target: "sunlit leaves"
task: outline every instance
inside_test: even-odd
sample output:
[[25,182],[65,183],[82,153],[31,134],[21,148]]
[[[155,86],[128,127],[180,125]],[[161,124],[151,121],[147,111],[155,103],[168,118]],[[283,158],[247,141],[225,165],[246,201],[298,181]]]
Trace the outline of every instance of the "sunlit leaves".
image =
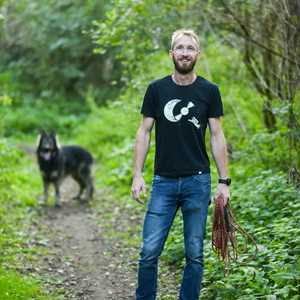
[[159,44],[161,48],[168,50],[168,44],[171,33],[181,25],[182,15],[193,1],[186,1],[182,0],[172,1],[134,1],[114,0],[111,5],[111,9],[107,11],[105,21],[94,21],[94,28],[90,33],[97,46],[94,51],[101,54],[110,53],[114,53],[115,57],[122,62],[126,78],[130,78],[133,72],[138,72],[140,67],[149,54],[155,52]]

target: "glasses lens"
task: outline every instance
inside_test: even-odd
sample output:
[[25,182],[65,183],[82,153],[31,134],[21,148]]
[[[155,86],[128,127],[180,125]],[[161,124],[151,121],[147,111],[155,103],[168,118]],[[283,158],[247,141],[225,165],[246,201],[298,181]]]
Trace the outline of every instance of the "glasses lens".
[[174,51],[179,54],[187,53],[190,54],[194,54],[197,50],[193,48],[175,48]]

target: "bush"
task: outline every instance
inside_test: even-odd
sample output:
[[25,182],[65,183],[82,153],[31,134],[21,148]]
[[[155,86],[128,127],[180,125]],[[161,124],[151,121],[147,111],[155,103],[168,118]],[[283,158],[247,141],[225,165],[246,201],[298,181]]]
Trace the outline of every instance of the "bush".
[[1,65],[0,72],[6,72],[10,70],[13,74],[14,85],[18,86],[18,90],[25,94],[29,94],[48,99],[49,102],[57,98],[65,97],[69,99],[83,98],[87,84],[95,87],[100,95],[113,95],[114,86],[109,85],[111,81],[115,79],[115,72],[119,69],[109,55],[101,57],[92,54],[93,45],[91,41],[83,32],[91,27],[91,21],[104,15],[104,3],[95,0],[83,2],[79,0],[74,1],[42,0],[21,0],[19,1],[8,1],[2,4],[1,13],[4,21],[0,23],[0,59]]

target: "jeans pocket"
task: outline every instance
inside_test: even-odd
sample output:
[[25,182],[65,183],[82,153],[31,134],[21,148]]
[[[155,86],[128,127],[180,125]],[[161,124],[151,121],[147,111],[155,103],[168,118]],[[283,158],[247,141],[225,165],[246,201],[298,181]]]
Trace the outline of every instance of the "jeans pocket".
[[211,179],[210,173],[204,173],[202,174],[193,175],[192,178],[194,181],[202,183],[209,183],[210,185]]
[[153,178],[153,183],[157,183],[161,181],[161,176],[157,175],[154,175]]

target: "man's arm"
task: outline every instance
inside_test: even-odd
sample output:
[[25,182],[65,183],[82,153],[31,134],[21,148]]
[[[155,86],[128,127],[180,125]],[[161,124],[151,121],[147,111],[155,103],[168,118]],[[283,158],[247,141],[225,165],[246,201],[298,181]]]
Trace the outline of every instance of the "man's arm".
[[[221,121],[220,118],[209,118],[209,124],[210,132],[211,140],[210,138],[211,144],[212,154],[216,164],[219,176],[219,178],[228,178],[228,166],[227,168],[228,162],[226,142],[221,125]],[[218,184],[217,192],[216,197],[221,194],[225,201],[226,206],[227,200],[230,196],[229,191],[229,187],[225,184]]]
[[140,196],[140,192],[146,193],[146,187],[145,182],[143,178],[142,172],[146,158],[150,145],[151,130],[152,130],[154,123],[154,119],[149,117],[143,117],[141,124],[137,132],[135,145],[134,152],[134,170],[132,186],[131,190],[133,198],[137,201],[141,203]]

